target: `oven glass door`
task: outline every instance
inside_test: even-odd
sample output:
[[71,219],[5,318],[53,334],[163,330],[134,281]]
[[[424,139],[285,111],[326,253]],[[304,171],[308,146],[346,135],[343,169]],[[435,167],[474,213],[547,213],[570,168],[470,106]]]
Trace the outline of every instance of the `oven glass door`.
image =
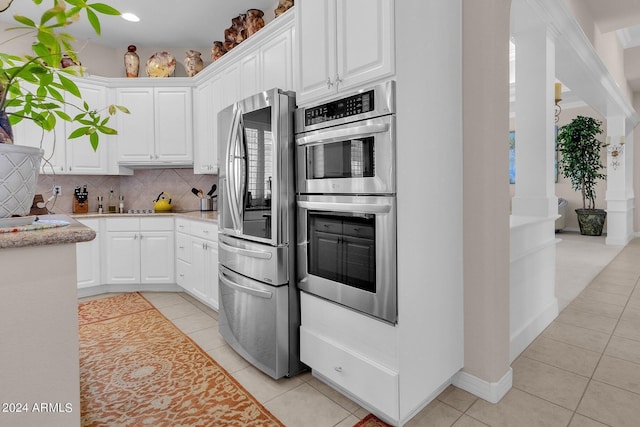
[[396,234],[396,202],[394,196],[350,196],[298,195],[298,239],[297,244],[298,286],[302,290],[386,321],[393,323],[397,321]]
[[308,270],[310,274],[370,292],[375,293],[377,288],[375,275],[376,267],[375,224],[375,214],[351,215],[337,212],[331,213],[320,211],[309,211],[307,216],[308,222]]
[[395,116],[386,116],[305,133],[296,138],[298,169],[298,192],[310,194],[334,193],[381,194],[392,194],[396,192],[395,177]]

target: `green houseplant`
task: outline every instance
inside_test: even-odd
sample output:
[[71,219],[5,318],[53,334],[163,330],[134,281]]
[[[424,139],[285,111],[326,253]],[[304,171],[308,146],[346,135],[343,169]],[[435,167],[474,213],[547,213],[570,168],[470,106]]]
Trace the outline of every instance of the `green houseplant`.
[[[77,67],[59,68],[62,59],[65,55],[78,64],[77,54],[72,47],[73,37],[64,29],[84,16],[97,35],[101,33],[99,14],[120,15],[119,11],[103,3],[91,3],[87,0],[52,0],[50,9],[43,7],[42,15],[37,19],[17,15],[13,17],[17,25],[6,29],[7,39],[0,42],[0,46],[19,37],[34,37],[30,52],[22,55],[0,52],[0,218],[27,215],[34,196],[42,151],[31,147],[13,147],[14,139],[12,126],[23,120],[31,120],[44,131],[53,131],[58,119],[79,124],[78,128],[68,135],[68,139],[87,137],[94,150],[98,148],[100,134],[110,135],[117,134],[116,130],[108,126],[109,117],[117,111],[128,112],[124,107],[112,105],[104,107],[103,111],[97,110],[82,100],[82,95],[70,76],[82,74],[82,69]],[[9,13],[12,0],[0,0],[0,12]],[[37,5],[42,5],[43,0],[30,0]],[[22,169],[18,170],[15,164],[20,164]]]
[[581,234],[601,236],[606,216],[606,211],[602,209],[596,209],[595,205],[597,180],[607,179],[603,172],[604,166],[601,162],[601,149],[606,145],[595,137],[602,133],[602,122],[590,117],[578,116],[569,123],[560,128],[557,138],[557,145],[560,155],[559,166],[564,177],[569,179],[574,190],[581,192],[583,204],[582,209],[576,209]]

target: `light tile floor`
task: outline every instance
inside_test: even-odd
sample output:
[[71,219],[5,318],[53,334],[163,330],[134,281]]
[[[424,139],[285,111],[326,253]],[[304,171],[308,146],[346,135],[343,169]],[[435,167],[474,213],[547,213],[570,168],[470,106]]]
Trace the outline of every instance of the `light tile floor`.
[[[405,426],[454,426],[458,427],[491,426],[497,427],[562,426],[579,427],[602,426],[640,426],[640,287],[636,288],[640,273],[640,239],[635,240],[622,250],[604,246],[604,238],[587,238],[563,232],[559,237],[564,241],[558,244],[558,298],[566,297],[566,307],[557,318],[513,363],[513,387],[498,404],[491,404],[451,385]],[[269,410],[289,427],[351,427],[369,412],[307,373],[288,379],[273,380],[246,362],[226,344],[217,329],[217,313],[185,293],[143,293],[160,311],[186,333],[228,371]],[[574,251],[565,250],[564,242],[571,242],[566,245],[584,253],[582,257],[576,257]],[[583,239],[584,245],[575,245]]]

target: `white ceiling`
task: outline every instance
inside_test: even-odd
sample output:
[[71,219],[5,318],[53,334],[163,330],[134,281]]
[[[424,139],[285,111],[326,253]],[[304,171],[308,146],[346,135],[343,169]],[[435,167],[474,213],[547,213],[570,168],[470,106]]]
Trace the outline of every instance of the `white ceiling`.
[[590,12],[596,25],[602,33],[607,33],[615,31],[624,49],[624,72],[631,90],[635,92],[640,90],[640,0],[573,0],[579,3],[583,3]]
[[[184,0],[179,3],[169,0],[100,0],[123,13],[128,12],[134,13],[142,19],[135,24],[116,16],[99,15],[102,26],[102,37],[97,37],[83,16],[82,20],[68,27],[68,32],[80,40],[89,39],[96,43],[124,50],[129,45],[168,48],[195,48],[210,47],[215,40],[224,40],[224,30],[231,26],[231,19],[252,8],[263,10],[265,22],[271,21],[275,15],[274,10],[277,6],[279,0]],[[18,14],[38,19],[44,10],[52,6],[52,0],[44,0],[40,6],[36,6],[31,0],[15,0],[6,12],[0,13],[0,21],[13,22],[12,16]]]

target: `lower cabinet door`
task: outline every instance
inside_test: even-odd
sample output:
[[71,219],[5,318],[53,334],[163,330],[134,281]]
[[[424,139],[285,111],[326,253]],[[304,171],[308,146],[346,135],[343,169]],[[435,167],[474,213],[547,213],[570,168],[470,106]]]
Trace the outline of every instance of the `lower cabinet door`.
[[142,284],[170,284],[175,283],[175,260],[174,239],[173,232],[167,232],[159,231],[155,232],[145,231],[140,234],[140,275]]
[[106,264],[106,279],[108,284],[138,284],[140,281],[140,248],[139,244],[138,233],[125,231],[127,232],[108,232],[106,245],[107,249]]

